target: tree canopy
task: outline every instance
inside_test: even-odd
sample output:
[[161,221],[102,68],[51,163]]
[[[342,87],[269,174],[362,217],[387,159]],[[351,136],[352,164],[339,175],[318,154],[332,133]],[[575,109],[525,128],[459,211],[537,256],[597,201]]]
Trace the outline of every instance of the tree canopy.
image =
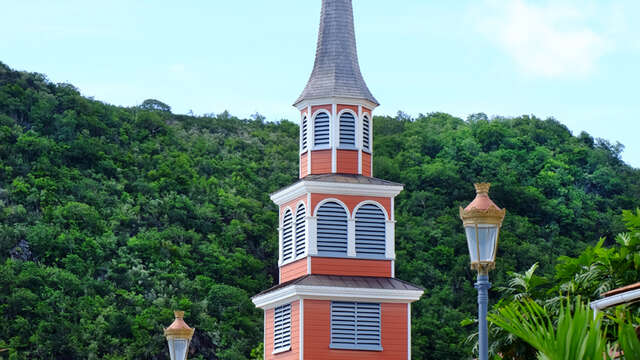
[[[267,122],[260,116],[241,120],[225,112],[218,115],[191,116],[172,114],[169,106],[153,99],[133,108],[118,107],[83,97],[73,85],[52,83],[40,74],[13,71],[0,62],[0,315],[4,324],[0,330],[0,358],[167,359],[162,329],[171,323],[173,308],[186,310],[186,321],[197,329],[192,344],[192,359],[248,359],[256,354],[262,340],[262,315],[249,298],[277,281],[277,209],[267,195],[294,182],[298,173],[298,126],[290,121]],[[496,285],[507,286],[507,272],[523,271],[538,261],[542,275],[552,273],[558,256],[575,256],[602,236],[610,240],[624,228],[620,212],[640,206],[640,173],[620,160],[621,146],[583,133],[576,137],[557,120],[527,116],[489,119],[480,113],[463,120],[437,112],[412,119],[405,115],[374,118],[374,176],[407,184],[396,203],[397,276],[429,289],[413,309],[413,354],[420,359],[469,359],[472,346],[464,342],[471,330],[459,323],[475,313],[475,291],[457,208],[473,200],[473,181],[493,181],[491,197],[508,211],[500,241],[497,270],[491,273]]]

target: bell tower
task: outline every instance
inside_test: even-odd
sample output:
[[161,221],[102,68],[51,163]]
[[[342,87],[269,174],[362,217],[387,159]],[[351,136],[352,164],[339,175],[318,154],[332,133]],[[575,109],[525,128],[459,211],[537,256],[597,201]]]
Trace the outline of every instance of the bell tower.
[[253,297],[254,304],[264,310],[264,359],[410,359],[411,303],[419,299],[424,292],[421,288],[395,278],[395,234],[394,199],[402,190],[404,185],[372,177],[373,123],[372,112],[379,104],[369,90],[360,71],[356,47],[352,0],[323,0],[314,68],[306,86],[294,105],[301,112],[299,181],[272,194],[271,199],[279,206],[279,284]]

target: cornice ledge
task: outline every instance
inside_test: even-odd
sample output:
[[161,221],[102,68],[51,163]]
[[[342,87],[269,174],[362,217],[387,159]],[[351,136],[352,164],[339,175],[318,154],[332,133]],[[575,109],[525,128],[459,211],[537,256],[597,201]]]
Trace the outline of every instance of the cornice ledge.
[[299,299],[332,300],[351,301],[374,301],[384,303],[408,303],[418,301],[425,291],[422,290],[377,289],[367,288],[334,287],[327,286],[291,285],[284,288],[262,295],[252,298],[252,302],[259,308],[268,309]]
[[382,185],[366,184],[344,183],[329,182],[302,180],[295,184],[272,194],[270,197],[273,202],[280,205],[297,198],[308,193],[314,193],[340,195],[371,196],[378,197],[396,197],[405,187],[401,185]]

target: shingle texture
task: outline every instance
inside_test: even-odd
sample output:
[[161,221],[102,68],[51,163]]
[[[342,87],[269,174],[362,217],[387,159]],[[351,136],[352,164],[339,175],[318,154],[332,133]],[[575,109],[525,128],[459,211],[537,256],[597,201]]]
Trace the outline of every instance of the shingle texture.
[[367,177],[362,175],[356,174],[350,174],[332,173],[330,174],[315,174],[306,176],[301,180],[306,181],[333,182],[340,183],[368,184],[377,185],[402,186],[402,184],[389,181],[372,177]]
[[258,294],[257,296],[263,295],[282,288],[292,285],[321,286],[343,288],[356,288],[377,289],[400,290],[415,290],[420,291],[424,289],[405,281],[394,278],[377,277],[344,276],[311,274],[277,285]]
[[378,105],[378,103],[369,90],[362,76],[358,61],[355,36],[352,4],[352,0],[323,0],[315,62],[313,70],[307,85],[295,104],[309,99],[332,97],[344,97],[368,100]]

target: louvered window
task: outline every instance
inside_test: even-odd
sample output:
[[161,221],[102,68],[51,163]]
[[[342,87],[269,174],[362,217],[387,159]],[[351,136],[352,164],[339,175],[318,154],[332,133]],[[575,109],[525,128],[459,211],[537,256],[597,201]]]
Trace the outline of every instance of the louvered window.
[[274,352],[285,351],[291,349],[291,304],[287,304],[282,306],[276,307],[274,313]]
[[381,258],[385,258],[386,248],[386,228],[386,219],[384,213],[381,208],[373,204],[365,204],[358,209],[355,216],[356,222],[356,229],[355,240],[356,254],[358,257]]
[[376,303],[342,302],[331,302],[331,348],[340,349],[373,350],[382,350],[381,343],[381,339],[380,304]]
[[346,112],[340,116],[340,146],[348,146],[355,147],[355,118],[353,114]]
[[296,245],[295,250],[295,254],[296,258],[300,256],[304,255],[306,248],[306,242],[305,223],[306,211],[304,205],[300,204],[297,209],[296,213],[295,228],[295,241]]
[[306,116],[304,116],[302,120],[302,125],[301,144],[301,150],[303,151],[307,149],[307,143],[308,121]]
[[370,121],[369,119],[366,115],[363,119],[363,149],[366,150],[370,150]]
[[321,146],[328,146],[329,144],[330,122],[329,115],[323,112],[318,114],[315,118],[314,127],[314,144],[316,147]]
[[335,202],[327,202],[318,209],[317,216],[317,247],[319,255],[347,255],[347,215],[345,209],[339,204]]
[[283,262],[293,259],[293,216],[291,210],[287,209],[284,216],[283,220],[282,233],[282,258]]

